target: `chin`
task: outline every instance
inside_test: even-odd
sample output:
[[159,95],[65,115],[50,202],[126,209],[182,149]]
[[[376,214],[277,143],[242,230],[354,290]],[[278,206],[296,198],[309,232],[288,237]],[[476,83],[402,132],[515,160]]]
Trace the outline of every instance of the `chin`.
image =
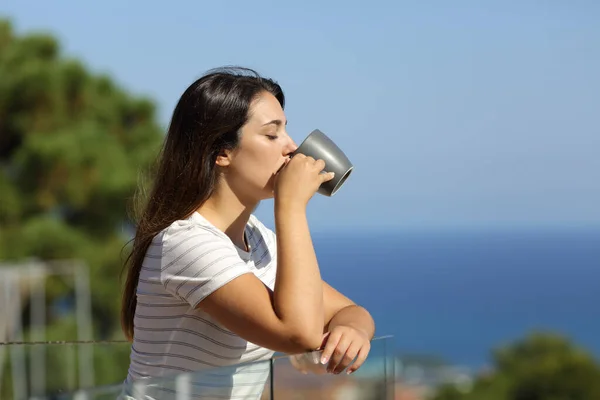
[[262,191],[262,200],[265,200],[274,198],[274,181],[273,183],[271,179],[264,187]]

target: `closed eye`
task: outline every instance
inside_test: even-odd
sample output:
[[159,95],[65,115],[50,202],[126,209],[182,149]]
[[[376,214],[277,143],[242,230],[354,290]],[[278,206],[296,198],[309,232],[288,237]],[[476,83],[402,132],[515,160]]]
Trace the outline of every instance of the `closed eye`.
[[271,135],[267,135],[267,136],[269,139],[270,140],[274,140],[278,139],[278,136]]

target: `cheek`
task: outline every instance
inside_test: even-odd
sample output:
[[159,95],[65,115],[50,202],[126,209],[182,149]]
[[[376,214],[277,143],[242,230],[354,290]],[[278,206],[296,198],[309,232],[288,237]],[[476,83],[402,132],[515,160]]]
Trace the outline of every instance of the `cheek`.
[[260,145],[262,146],[257,146],[247,153],[248,161],[256,168],[263,170],[267,170],[271,171],[273,167],[281,157],[281,149],[273,143],[264,143]]
[[247,181],[254,181],[260,185],[266,180],[270,179],[277,169],[281,159],[282,149],[279,143],[273,142],[250,141],[241,144],[240,150],[235,160],[236,175]]
[[236,160],[236,174],[244,180],[257,181],[263,181],[270,178],[273,174],[274,165],[277,165],[278,156],[272,152],[258,151],[246,152],[242,157],[241,157]]

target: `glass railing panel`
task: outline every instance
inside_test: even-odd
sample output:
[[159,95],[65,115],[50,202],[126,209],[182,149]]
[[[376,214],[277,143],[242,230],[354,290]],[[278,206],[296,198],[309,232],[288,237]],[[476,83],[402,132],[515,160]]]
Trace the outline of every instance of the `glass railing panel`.
[[360,369],[349,375],[344,371],[339,374],[328,373],[325,365],[320,364],[321,351],[292,356],[277,355],[273,361],[273,399],[311,400],[318,399],[346,399],[377,400],[393,399],[394,391],[394,367],[391,337],[373,339],[369,356]]
[[130,344],[124,340],[114,342],[90,342],[86,343],[64,342],[38,343],[20,343],[0,344],[0,399],[31,399],[47,397],[75,391],[81,388],[89,388],[116,384],[123,381],[128,372]]
[[103,400],[107,399],[140,400],[177,400],[200,399],[233,399],[266,400],[271,398],[270,383],[272,360],[263,361],[177,374],[164,378],[142,379],[127,383],[65,393],[51,398],[58,400]]
[[392,399],[394,391],[394,361],[391,337],[373,339],[369,357],[360,369],[351,375],[327,373],[324,365],[319,364],[321,351],[292,356],[277,354],[273,359],[257,362],[176,374],[167,378],[138,380],[131,384],[124,383],[129,365],[129,342],[25,344],[0,345],[0,351],[4,361],[0,373],[0,399],[72,400],[139,399],[162,399],[185,400],[194,398],[215,399],[295,399]]

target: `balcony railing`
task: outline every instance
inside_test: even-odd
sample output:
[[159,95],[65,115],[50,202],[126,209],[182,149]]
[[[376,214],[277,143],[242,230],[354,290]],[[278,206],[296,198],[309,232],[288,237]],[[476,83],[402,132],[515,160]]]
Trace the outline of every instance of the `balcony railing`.
[[123,341],[99,342],[53,342],[0,344],[0,382],[0,399],[93,400],[116,399],[124,395],[123,399],[171,399],[175,400],[200,399],[359,399],[372,400],[393,399],[395,379],[393,350],[391,337],[373,338],[370,355],[360,369],[351,375],[326,373],[325,366],[319,364],[320,351],[291,356],[277,353],[270,360],[173,375],[168,378],[139,380],[128,386],[123,383],[127,374],[130,344]]

